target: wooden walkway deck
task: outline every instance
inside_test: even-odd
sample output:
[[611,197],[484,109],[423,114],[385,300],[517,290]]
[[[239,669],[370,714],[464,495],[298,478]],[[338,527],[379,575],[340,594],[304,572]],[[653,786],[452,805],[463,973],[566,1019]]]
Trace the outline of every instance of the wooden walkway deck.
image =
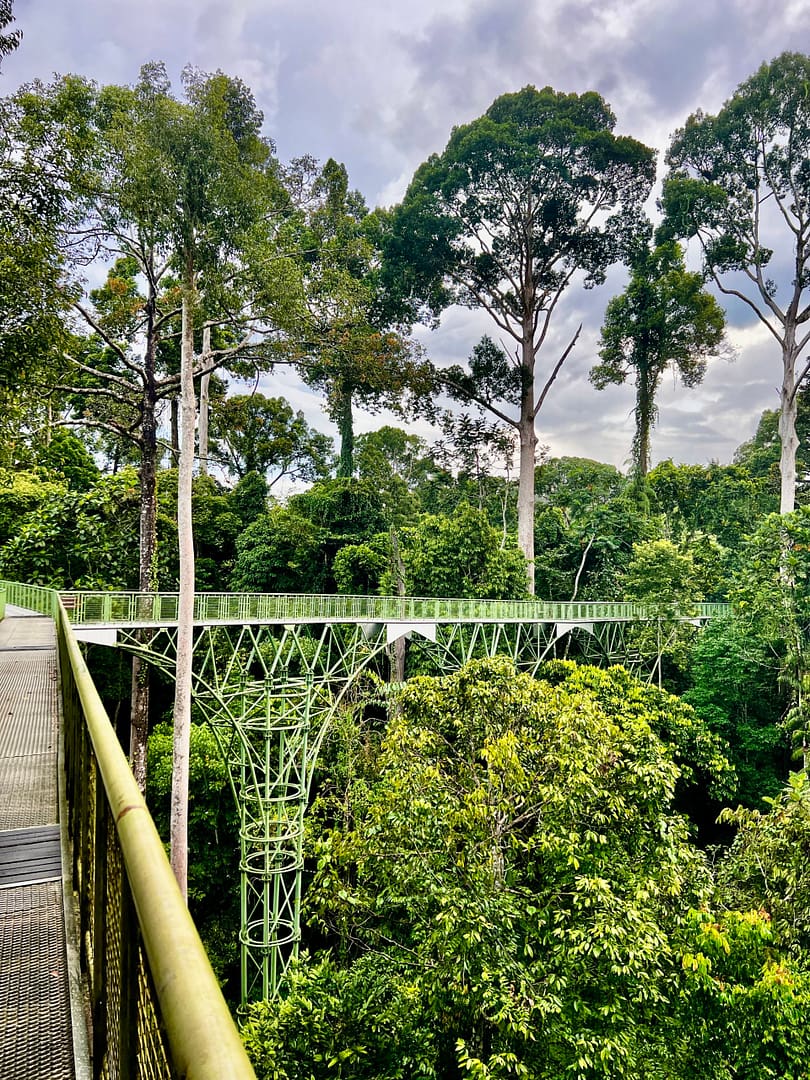
[[[58,695],[54,628],[52,620],[10,607],[0,625],[0,1079],[5,1080],[81,1080],[85,1071],[74,1063],[74,1030],[81,1030],[72,1017],[63,887],[58,784]],[[85,1061],[86,1049],[79,1045],[78,1061]]]

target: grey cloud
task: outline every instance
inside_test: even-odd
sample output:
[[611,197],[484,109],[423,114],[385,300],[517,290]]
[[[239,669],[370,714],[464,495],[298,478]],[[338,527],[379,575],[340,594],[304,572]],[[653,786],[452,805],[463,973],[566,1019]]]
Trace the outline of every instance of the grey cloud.
[[[760,63],[786,49],[810,49],[810,4],[795,0],[774,13],[769,0],[702,0],[701,4],[661,0],[452,0],[439,9],[434,0],[410,0],[408,5],[385,5],[358,0],[329,5],[320,0],[233,0],[228,5],[205,0],[82,0],[19,0],[15,14],[26,35],[22,47],[4,62],[2,84],[8,91],[22,80],[59,71],[77,71],[103,82],[132,82],[144,60],[165,59],[174,78],[186,62],[239,75],[253,88],[283,159],[304,152],[345,160],[351,180],[369,199],[412,172],[429,153],[443,149],[452,127],[478,117],[498,95],[531,83],[567,91],[600,90],[614,108],[620,129],[664,150],[671,132],[698,106],[713,112]],[[544,353],[552,357],[582,320],[584,333],[545,403],[537,429],[554,453],[574,453],[625,464],[632,435],[633,388],[612,388],[599,394],[587,384],[587,373],[597,354],[599,329],[607,300],[624,286],[623,271],[616,269],[599,290],[570,289]],[[662,386],[660,424],[654,435],[654,454],[684,460],[723,458],[752,433],[761,409],[774,405],[778,368],[772,344],[743,332],[739,364],[710,370],[703,387],[689,392]],[[436,362],[463,362],[482,333],[496,334],[485,314],[460,310],[445,313],[439,333],[421,335]],[[286,393],[316,426],[327,430],[318,398],[299,385],[274,376],[264,392]],[[727,305],[734,333],[754,324],[743,305]],[[384,418],[361,416],[357,429],[380,426]],[[776,254],[773,266],[781,271],[784,256]]]

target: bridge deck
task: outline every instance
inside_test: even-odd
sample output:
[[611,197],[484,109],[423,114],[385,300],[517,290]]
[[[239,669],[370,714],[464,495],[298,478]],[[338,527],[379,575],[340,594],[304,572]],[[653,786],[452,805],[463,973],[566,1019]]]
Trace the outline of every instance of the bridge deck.
[[0,1076],[5,1080],[70,1080],[75,1077],[72,1024],[66,945],[57,777],[58,759],[58,709],[54,621],[10,607],[0,626]]
[[[659,618],[663,612],[654,605],[634,602],[594,601],[559,602],[536,600],[515,601],[408,597],[287,594],[197,593],[194,599],[194,623],[199,626],[233,625],[358,623],[363,624],[405,624],[407,628],[440,623],[563,623],[624,622]],[[60,597],[73,627],[93,627],[97,629],[164,627],[177,626],[179,598],[177,593],[91,592],[61,592]],[[696,603],[680,614],[672,613],[678,619],[705,621],[729,610],[728,604]]]

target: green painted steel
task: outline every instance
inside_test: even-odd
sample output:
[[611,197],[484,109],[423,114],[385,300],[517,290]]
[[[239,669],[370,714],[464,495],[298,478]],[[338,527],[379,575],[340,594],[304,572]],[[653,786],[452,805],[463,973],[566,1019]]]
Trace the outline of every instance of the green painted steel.
[[68,618],[56,591],[8,582],[4,587],[10,603],[56,617],[65,740],[66,789],[80,922],[80,959],[87,978],[94,1044],[94,1069],[99,1075],[198,1080],[255,1080],[255,1076],[201,942],[176,883],[162,843],[85,664]]
[[[240,939],[242,1002],[276,996],[287,968],[297,952],[300,935],[300,906],[302,879],[304,819],[314,763],[336,711],[347,703],[347,695],[386,648],[384,627],[377,627],[377,638],[370,641],[361,625],[328,624],[313,635],[313,627],[302,625],[238,625],[200,627],[195,640],[193,687],[195,705],[212,729],[226,762],[239,815],[241,920]],[[119,646],[142,655],[171,676],[174,670],[176,627],[119,631]]]
[[[275,996],[299,944],[304,812],[320,747],[338,710],[367,704],[370,695],[386,696],[384,677],[392,674],[391,641],[405,634],[431,670],[446,673],[475,657],[507,654],[519,668],[533,675],[547,658],[566,654],[574,638],[578,655],[593,663],[621,663],[640,671],[641,661],[628,631],[639,622],[656,623],[661,649],[683,621],[700,624],[729,612],[731,605],[698,603],[680,612],[647,604],[607,601],[557,602],[330,595],[202,593],[195,597],[194,703],[212,728],[227,764],[240,821],[241,973],[242,1002]],[[61,592],[64,613],[74,627],[113,629],[119,647],[135,652],[173,676],[176,656],[177,593]],[[51,600],[49,591],[8,583],[10,602],[46,611]]]
[[[524,623],[542,621],[555,622],[620,621],[651,620],[660,616],[660,608],[650,604],[609,601],[579,601],[571,602],[523,601],[304,594],[198,593],[195,598],[194,617],[196,625],[249,623],[253,624],[303,622],[501,622]],[[177,622],[178,593],[98,592],[61,592],[61,597],[71,622],[76,625],[137,626],[166,626]],[[729,604],[697,603],[688,610],[673,616],[682,620],[712,618],[730,610]]]
[[55,616],[58,602],[58,594],[54,589],[9,581],[0,581],[0,586],[6,594],[6,603],[24,608],[41,614]]
[[[578,655],[594,663],[620,663],[640,668],[627,632],[637,621],[655,617],[644,605],[609,603],[558,604],[297,596],[290,597],[235,595],[229,605],[207,596],[199,598],[193,678],[195,704],[213,730],[227,763],[240,820],[241,958],[242,1002],[275,996],[300,940],[303,818],[318,752],[337,712],[366,705],[370,695],[385,697],[391,639],[408,632],[411,651],[419,651],[429,670],[448,673],[475,656],[509,655],[517,667],[533,675],[548,657],[564,655],[575,636]],[[118,623],[117,643],[173,675],[177,628],[170,622],[145,628],[134,620],[131,624]],[[679,617],[701,622],[730,610],[727,605],[705,605]],[[126,599],[117,611],[139,609],[142,619],[147,600]],[[172,611],[164,596],[149,598],[148,603],[165,614]],[[77,594],[73,618],[88,617]],[[100,616],[101,626],[114,613],[117,599]],[[678,625],[662,619],[661,623],[670,634]],[[230,624],[212,618],[230,611]]]

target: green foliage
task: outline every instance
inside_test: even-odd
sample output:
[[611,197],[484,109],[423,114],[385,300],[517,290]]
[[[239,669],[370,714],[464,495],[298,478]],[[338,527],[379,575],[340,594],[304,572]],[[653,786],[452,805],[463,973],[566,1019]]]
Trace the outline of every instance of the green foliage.
[[783,706],[783,695],[777,684],[779,662],[767,640],[757,633],[757,627],[748,620],[732,616],[713,620],[697,636],[690,653],[689,668],[690,686],[681,699],[689,703],[709,727],[723,739],[739,780],[737,798],[746,806],[756,806],[763,797],[776,795],[784,779],[787,752],[785,736],[779,727]]
[[348,595],[371,594],[379,592],[380,584],[391,564],[390,538],[385,534],[380,534],[367,543],[361,544],[349,544],[343,547],[336,553],[333,565],[333,573],[338,591]]
[[671,807],[679,772],[658,730],[691,772],[712,775],[720,790],[732,776],[715,740],[688,707],[614,669],[607,672],[566,663],[548,664],[536,682],[498,659],[473,663],[446,679],[415,678],[401,688],[387,729],[378,743],[346,716],[331,778],[325,776],[308,831],[314,877],[306,900],[310,915],[334,944],[333,955],[304,956],[288,977],[281,999],[254,1006],[242,1033],[260,1078],[348,1076],[451,1080],[460,1076],[592,1080],[693,1080],[698,1060],[701,1080],[805,1079],[810,1043],[810,981],[799,958],[808,932],[806,835],[810,821],[807,777],[796,777],[767,814],[737,811],[740,835],[721,868],[716,910],[710,906],[710,874]]
[[563,600],[592,598],[597,599],[622,594],[624,577],[635,543],[657,536],[657,525],[631,495],[625,477],[614,467],[587,459],[564,457],[549,459],[536,469],[537,510],[535,531],[535,570],[538,595],[548,599]]
[[209,476],[198,476],[193,480],[192,511],[194,535],[196,588],[200,591],[210,590],[220,591],[234,560],[236,539],[243,530],[242,520],[234,511],[229,495]]
[[[67,217],[65,178],[75,179],[84,173],[85,133],[79,123],[68,136],[43,124],[28,114],[24,102],[31,88],[24,88],[13,97],[0,99],[0,407],[0,425],[5,451],[18,433],[13,422],[22,416],[37,417],[36,427],[47,422],[47,405],[55,402],[43,400],[43,386],[52,385],[62,368],[61,353],[70,338],[65,323],[72,295],[65,287],[65,262],[58,239]],[[80,80],[70,77],[65,80],[65,96],[72,99],[81,113],[85,103]],[[0,59],[19,42],[19,31],[0,35]],[[11,21],[10,4],[5,0],[0,7],[0,32]]]
[[536,675],[538,679],[566,689],[573,694],[583,692],[594,696],[608,717],[618,723],[622,718],[634,717],[649,724],[652,730],[670,750],[679,769],[678,790],[681,795],[702,790],[718,800],[731,798],[737,791],[737,777],[733,765],[729,761],[730,747],[723,737],[714,732],[692,706],[679,697],[642,682],[621,666],[613,666],[608,669],[556,660],[541,664]]
[[283,477],[293,480],[312,480],[327,474],[331,463],[332,439],[310,429],[301,411],[295,413],[284,398],[270,398],[258,393],[247,395],[233,395],[218,403],[212,414],[212,434],[215,441],[213,456],[241,480],[249,473],[272,474],[271,486]]
[[495,599],[523,598],[526,594],[524,558],[511,541],[505,541],[502,533],[491,525],[484,511],[462,503],[449,515],[422,515],[415,525],[380,534],[363,543],[345,545],[335,557],[333,570],[340,592],[399,594],[420,596],[479,597]]
[[[195,582],[198,591],[222,591],[236,556],[236,540],[243,530],[243,523],[233,507],[230,494],[214,479],[206,474],[194,477],[192,492],[192,511],[194,527],[195,565]],[[158,522],[160,539],[155,565],[159,589],[176,590],[179,578],[176,513],[178,477],[176,469],[164,469],[157,474]]]
[[754,621],[756,633],[769,642],[781,660],[780,678],[789,698],[790,706],[784,721],[792,735],[795,754],[807,764],[810,746],[810,508],[805,506],[790,514],[773,514],[763,519],[742,550],[731,594],[740,617]]
[[292,496],[288,502],[290,509],[308,518],[313,524],[327,533],[334,548],[352,540],[369,537],[385,529],[386,523],[379,493],[370,481],[350,478],[318,481],[308,491]]
[[241,1034],[259,1080],[331,1080],[340,1076],[366,1080],[427,1080],[438,1075],[427,1051],[431,1040],[431,1023],[420,1002],[418,982],[405,965],[398,965],[392,956],[367,954],[347,970],[338,969],[328,958],[295,966],[289,976],[285,997],[280,1002],[265,1002],[252,1007]]
[[407,524],[417,515],[422,501],[418,487],[431,474],[435,466],[428,456],[428,447],[422,439],[399,428],[386,425],[376,431],[361,434],[356,438],[355,453],[355,464],[358,476],[371,482],[380,495],[386,520],[394,526]]
[[616,467],[589,459],[565,456],[558,458],[549,458],[536,468],[536,493],[538,502],[561,509],[568,525],[590,514],[596,506],[605,506],[621,495],[626,485],[626,480]]
[[322,590],[326,574],[323,546],[325,534],[308,519],[289,507],[276,506],[253,521],[236,539],[236,556],[229,586],[236,591],[259,592],[316,592]]
[[724,811],[723,820],[737,827],[737,834],[726,857],[719,868],[719,888],[721,898],[728,906],[763,910],[771,919],[775,943],[806,963],[810,941],[810,861],[807,856],[810,843],[810,784],[806,771],[792,774],[777,796],[767,799],[768,807],[765,811],[741,808]]
[[665,539],[657,539],[640,543],[634,546],[632,560],[628,566],[625,581],[625,595],[627,599],[646,602],[668,613],[678,609],[687,611],[694,602],[703,599],[698,589],[697,576],[694,560],[689,552],[680,551],[674,543]]
[[71,489],[78,491],[88,491],[98,480],[100,475],[99,470],[87,448],[86,444],[73,433],[64,429],[56,429],[52,434],[49,442],[40,449],[37,455],[37,462],[41,467],[57,477],[64,479]]
[[648,663],[654,661],[660,686],[665,682],[674,689],[680,689],[684,671],[688,662],[688,653],[695,636],[695,628],[677,618],[695,612],[694,604],[703,598],[699,583],[700,577],[691,552],[681,550],[671,540],[659,539],[635,544],[632,558],[627,567],[624,584],[625,599],[648,603],[653,617],[648,621],[634,624],[629,636],[630,643]]
[[742,465],[675,465],[667,459],[651,470],[647,477],[652,509],[667,516],[676,534],[704,533],[715,536],[723,546],[734,548],[740,546],[745,535],[753,531],[759,518],[778,509],[778,500],[767,478],[753,474]]
[[416,986],[410,1016],[427,1015],[432,1022],[424,1052],[440,1076],[454,1076],[461,1060],[484,1075],[507,1076],[503,1062],[511,1061],[516,1075],[592,1077],[601,1062],[608,1076],[646,1075],[644,1066],[665,1050],[654,1019],[673,960],[667,936],[681,906],[701,897],[702,863],[686,844],[683,826],[668,812],[679,770],[639,709],[609,712],[588,686],[533,681],[500,659],[472,664],[448,679],[413,679],[403,689],[382,745],[378,776],[354,789],[350,822],[344,822],[345,803],[321,800],[321,817],[344,820],[313,839],[317,870],[308,898],[309,909],[328,928],[342,935],[356,957],[371,949],[396,968],[405,964]]
[[65,484],[50,480],[45,480],[36,473],[32,472],[0,470],[0,545],[4,544],[19,531],[27,517],[35,511],[37,507],[64,496],[65,492]]
[[682,953],[683,981],[678,1004],[677,1026],[672,1026],[673,1059],[668,1076],[694,1077],[695,1063],[699,1062],[701,1080],[727,1080],[731,1077],[754,1080],[770,1077],[786,1080],[807,1080],[807,1064],[810,1059],[810,1031],[806,1012],[810,999],[810,980],[807,973],[774,952],[774,934],[766,911],[730,911],[715,913],[705,909],[691,913],[684,927]]
[[45,501],[34,503],[29,513],[15,524],[13,533],[0,550],[0,573],[11,579],[63,589],[133,588],[137,581],[138,482],[134,472],[126,471],[115,476],[102,478],[89,492],[76,492],[52,486]]
[[230,493],[229,499],[231,508],[245,528],[267,510],[268,486],[265,478],[257,473],[249,473],[242,477]]
[[[285,507],[275,506],[254,521],[236,540],[237,553],[230,585],[233,589],[251,591],[310,592],[334,592],[336,587],[333,565],[340,548],[368,539],[384,527],[384,517],[380,498],[370,482],[346,478],[316,482],[308,491],[292,496]],[[345,571],[341,568],[341,582],[346,583]]]
[[[414,527],[400,530],[398,534],[401,569],[407,594],[419,596],[476,597],[496,599],[520,599],[526,595],[526,574],[524,556],[513,544],[505,541],[501,533],[490,525],[484,512],[463,503],[451,516],[424,515]],[[381,582],[381,592],[397,592],[395,572],[391,571]]]
[[[190,909],[205,944],[213,967],[221,981],[232,975],[238,952],[239,858],[238,816],[228,776],[228,767],[214,735],[207,725],[193,723],[190,732],[189,788],[190,792],[188,833],[189,853],[188,891]],[[172,724],[165,722],[156,726],[148,741],[147,800],[150,810],[164,842],[168,842],[172,779],[173,737]]]

